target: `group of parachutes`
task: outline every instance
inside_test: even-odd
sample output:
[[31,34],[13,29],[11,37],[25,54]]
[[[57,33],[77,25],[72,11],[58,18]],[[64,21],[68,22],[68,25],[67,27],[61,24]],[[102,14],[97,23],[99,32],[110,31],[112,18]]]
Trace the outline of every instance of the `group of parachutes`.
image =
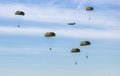
[[[55,37],[57,35],[53,32],[46,32],[44,36],[47,37]],[[86,46],[91,45],[91,42],[89,41],[82,41],[80,44],[80,46]],[[79,53],[80,51],[80,49],[78,48],[72,48],[71,51],[71,53]],[[88,55],[86,55],[86,59],[88,59]],[[52,50],[51,46],[50,49],[49,47],[50,51]],[[77,65],[77,62],[75,62],[75,65]]]
[[[26,14],[22,11],[19,10],[15,12],[15,15],[24,16]],[[95,9],[91,6],[87,7],[86,6],[86,11],[93,11]],[[74,22],[70,22],[72,23],[68,23],[68,25],[75,25],[77,23]],[[17,27],[20,27],[20,24],[18,24]],[[90,20],[91,20],[90,16],[89,19]]]
[[[46,32],[44,36],[47,37],[55,37],[57,35],[53,32]],[[89,41],[82,41],[80,44],[80,46],[87,46],[91,44],[91,42]],[[15,12],[15,15],[24,16],[26,14],[22,11],[19,11],[19,10]],[[71,48],[71,53],[79,53],[80,51],[80,49],[78,48],[73,48],[72,50]],[[90,6],[86,8],[86,11],[93,11],[94,8]],[[68,25],[75,25],[77,23],[74,22],[72,23],[68,23]],[[20,24],[18,24],[17,26],[19,29],[20,25]],[[86,55],[86,59],[88,59],[88,55]],[[50,50],[52,50],[51,46],[49,49]],[[77,65],[77,62],[75,62],[75,65]],[[90,20],[91,20],[90,16],[89,19]]]

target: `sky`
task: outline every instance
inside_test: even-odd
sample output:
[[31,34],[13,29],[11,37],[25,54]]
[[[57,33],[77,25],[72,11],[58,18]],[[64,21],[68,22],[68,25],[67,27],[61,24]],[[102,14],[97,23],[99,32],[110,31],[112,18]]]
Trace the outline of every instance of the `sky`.
[[[62,0],[7,0],[0,0],[0,56],[0,76],[81,76],[120,76],[120,39],[120,13],[119,15],[120,9],[120,1],[118,0]],[[45,32],[53,32],[57,35],[55,37],[49,38],[44,37]],[[91,41],[91,45],[87,46],[80,46],[80,42],[85,41]],[[24,11],[25,15],[24,16],[14,15],[17,10]],[[71,48],[79,48],[81,52],[77,53],[71,53]],[[95,9],[92,11],[86,11],[85,8],[91,6]],[[73,23],[77,23],[74,25],[68,25],[68,23]],[[86,54],[89,57],[86,60]],[[49,48],[53,48],[50,52]],[[74,63],[77,62],[77,65]],[[18,24],[20,27],[18,28]]]

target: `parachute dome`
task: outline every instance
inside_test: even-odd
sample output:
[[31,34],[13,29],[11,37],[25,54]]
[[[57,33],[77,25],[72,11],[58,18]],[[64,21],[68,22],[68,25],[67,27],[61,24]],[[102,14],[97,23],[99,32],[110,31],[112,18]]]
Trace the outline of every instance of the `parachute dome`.
[[78,48],[74,48],[70,51],[73,53],[77,53],[80,52],[80,49]]
[[87,11],[91,11],[95,8],[91,7],[87,7],[86,9]]
[[16,10],[15,15],[19,15],[24,16],[26,14],[22,11],[17,11]]
[[68,25],[75,25],[77,23],[73,22],[75,23],[68,23]]
[[84,46],[92,44],[88,41],[82,41],[80,44],[80,46]]
[[57,35],[53,32],[47,32],[46,34],[45,32],[45,37],[53,37]]

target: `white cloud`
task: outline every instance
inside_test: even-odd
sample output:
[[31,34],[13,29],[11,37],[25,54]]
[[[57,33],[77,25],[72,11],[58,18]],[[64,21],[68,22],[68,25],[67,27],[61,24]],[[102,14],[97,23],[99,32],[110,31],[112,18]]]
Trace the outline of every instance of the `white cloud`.
[[44,32],[48,30],[47,29],[45,30],[46,29],[36,28],[23,28],[9,27],[0,27],[0,34],[5,34],[18,35],[40,35],[44,33],[46,33]]
[[[23,17],[21,18],[24,20],[34,21],[47,22],[60,23],[64,23],[68,22],[73,21],[77,22],[77,24],[95,25],[96,27],[96,25],[100,27],[103,26],[107,25],[108,26],[115,26],[120,27],[119,24],[120,26],[119,18],[118,18],[120,15],[115,12],[119,12],[119,9],[118,11],[116,10],[98,11],[100,12],[95,11],[91,12],[88,12],[83,9],[79,10],[74,9],[76,10],[71,9],[51,7],[45,7],[29,6],[28,8],[28,6],[16,4],[12,5],[9,4],[7,5],[0,4],[0,8],[1,12],[0,17],[13,18],[17,18],[14,14],[16,10],[22,10],[27,14]],[[91,17],[91,21],[88,20],[89,17]]]
[[34,47],[0,47],[0,51],[2,55],[2,53],[8,54],[11,53],[12,54],[16,54],[16,53],[20,54],[20,53],[33,54],[38,54],[48,52],[48,51],[47,47],[40,47],[42,48]]
[[97,4],[106,4],[119,5],[120,3],[120,1],[118,0],[100,0],[94,1],[95,0],[91,1]]
[[[57,23],[61,23],[61,24],[70,22],[75,21],[77,24],[77,26],[86,25],[90,27],[92,27],[94,26],[98,28],[101,27],[105,29],[108,29],[109,27],[109,30],[96,30],[96,28],[88,29],[79,29],[81,28],[73,29],[65,29],[63,28],[59,29],[60,26],[57,27],[59,28],[53,29],[55,30],[48,28],[21,28],[5,27],[0,27],[0,33],[3,34],[23,35],[35,35],[39,36],[48,31],[55,31],[58,35],[59,36],[71,37],[76,38],[120,38],[119,33],[120,33],[119,28],[120,30],[120,24],[119,19],[118,17],[120,16],[117,12],[120,10],[112,10],[108,9],[107,11],[100,11],[102,10],[92,12],[88,12],[83,9],[82,10],[74,9],[76,10],[64,8],[53,7],[51,6],[52,7],[30,6],[28,8],[28,6],[16,4],[9,4],[3,5],[5,4],[0,4],[0,8],[1,12],[0,17],[12,18],[16,18],[16,16],[14,14],[16,10],[23,10],[26,14],[23,18],[23,20],[34,21],[41,22],[52,23],[50,22]],[[93,18],[90,20],[88,20],[88,16],[89,17]],[[72,35],[70,34],[73,33]],[[52,3],[51,4],[52,6]]]
[[104,31],[106,30],[101,30],[87,29],[78,29],[64,30],[65,29],[61,30],[61,29],[55,32],[59,34],[57,35],[59,35],[67,37],[78,38],[98,38],[102,39],[100,38],[105,39],[115,39],[113,38],[117,39],[120,39],[120,34],[119,36],[120,31],[112,30],[113,31],[108,30]]
[[34,27],[30,28],[22,28],[8,27],[0,27],[0,34],[2,34],[6,35],[4,34],[9,35],[7,34],[12,35],[17,35],[32,36],[44,36],[45,33],[50,31],[54,31],[55,32],[57,37],[63,37],[78,38],[98,38],[102,39],[100,38],[105,39],[120,39],[120,34],[119,36],[120,31],[118,30],[102,30],[88,29],[68,29],[60,28],[62,29],[58,28],[54,29],[48,28],[32,28]]

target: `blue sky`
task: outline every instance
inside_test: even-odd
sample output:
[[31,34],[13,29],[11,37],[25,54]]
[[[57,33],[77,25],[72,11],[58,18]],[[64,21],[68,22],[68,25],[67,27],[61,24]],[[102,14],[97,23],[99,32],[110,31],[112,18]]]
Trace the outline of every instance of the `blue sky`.
[[[4,0],[0,0],[0,11],[1,9],[0,16],[0,76],[57,76],[95,76],[120,76],[120,43],[120,13],[119,15],[120,9],[120,0],[96,0],[98,1],[92,0],[37,0],[10,0],[8,1]],[[44,33],[51,31],[56,32],[56,37],[52,38],[44,38]],[[91,46],[86,46],[84,47],[80,46],[80,42],[86,40],[91,42]],[[25,12],[25,16],[16,16],[14,12],[18,10],[21,10]],[[73,48],[79,48],[82,52],[75,54],[71,53],[70,50]],[[84,9],[88,6],[93,6],[95,10],[91,11],[87,11]],[[71,22],[76,22],[76,25],[67,25]],[[88,55],[89,57],[87,60],[84,55]],[[73,64],[77,61],[78,63],[77,65]],[[18,24],[20,24],[20,28],[17,27]],[[52,47],[52,51],[49,50],[50,47]],[[90,16],[91,20],[88,20]]]

